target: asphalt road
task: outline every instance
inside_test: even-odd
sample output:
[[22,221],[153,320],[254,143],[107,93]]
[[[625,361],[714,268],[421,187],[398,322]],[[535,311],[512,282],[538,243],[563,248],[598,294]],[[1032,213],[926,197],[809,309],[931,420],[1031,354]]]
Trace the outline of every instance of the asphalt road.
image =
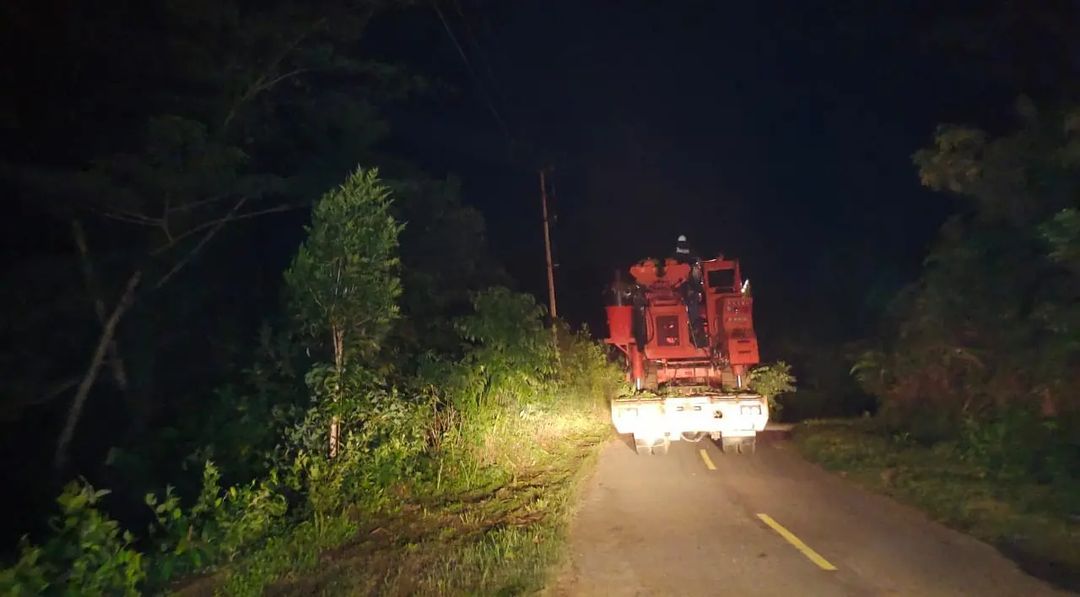
[[926,596],[949,595],[1006,595],[1029,596],[1066,594],[1024,573],[990,546],[933,522],[917,511],[864,490],[803,460],[789,443],[780,441],[758,446],[756,454],[724,454],[708,439],[698,443],[674,442],[667,456],[637,456],[627,443],[614,441],[604,448],[570,530],[570,562],[551,592],[557,595],[770,595],[885,595]]

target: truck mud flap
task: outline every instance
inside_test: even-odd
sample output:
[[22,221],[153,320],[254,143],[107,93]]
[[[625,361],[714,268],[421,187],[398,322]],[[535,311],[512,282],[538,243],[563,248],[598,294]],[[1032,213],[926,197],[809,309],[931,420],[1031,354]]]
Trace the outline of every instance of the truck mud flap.
[[667,455],[670,445],[670,441],[668,438],[652,439],[641,438],[635,435],[634,438],[636,452],[639,456],[648,455]]
[[731,453],[736,453],[740,454],[751,453],[756,453],[756,437],[735,437],[733,438],[721,438],[720,442],[722,452],[726,454]]

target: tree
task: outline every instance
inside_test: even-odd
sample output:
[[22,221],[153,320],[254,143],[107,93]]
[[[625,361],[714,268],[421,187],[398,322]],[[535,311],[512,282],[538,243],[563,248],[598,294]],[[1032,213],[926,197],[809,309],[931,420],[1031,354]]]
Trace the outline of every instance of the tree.
[[996,136],[974,128],[939,126],[933,146],[918,152],[914,158],[924,185],[956,194],[968,207],[967,212],[946,222],[919,278],[894,304],[894,318],[880,348],[863,356],[854,371],[865,388],[883,398],[883,411],[898,424],[924,426],[915,434],[932,441],[954,433],[962,420],[995,418],[1020,411],[1050,414],[1080,409],[1075,397],[1080,363],[1080,304],[1080,279],[1076,259],[1080,226],[1075,207],[1080,191],[1080,126],[1076,111],[1041,112],[1028,100],[1019,101],[1020,127],[1008,134]]
[[940,125],[936,131],[933,146],[919,151],[914,156],[921,182],[931,189],[956,194],[970,204],[976,216],[983,222],[1004,222],[1017,226],[1026,226],[1043,220],[1055,212],[1074,205],[1080,185],[1076,172],[1080,164],[1080,117],[1077,112],[1069,113],[1041,112],[1025,97],[1016,102],[1021,125],[1014,133],[993,138],[982,129],[955,125]]
[[[402,229],[392,216],[390,190],[379,181],[377,170],[358,168],[342,185],[323,196],[314,208],[311,225],[306,228],[308,236],[285,274],[285,281],[291,295],[291,305],[300,326],[311,338],[329,340],[338,390],[332,398],[339,401],[347,366],[361,366],[362,359],[374,355],[398,313],[397,300],[401,292],[397,256],[398,236]],[[335,415],[331,422],[329,450],[331,457],[336,456],[339,436],[338,419]]]
[[483,216],[474,208],[463,205],[460,197],[460,183],[453,178],[443,181],[416,177],[406,181],[394,181],[394,216],[407,224],[400,238],[403,290],[401,305],[403,315],[393,333],[397,361],[404,365],[415,365],[417,353],[432,351],[439,354],[460,354],[460,338],[453,324],[454,318],[470,312],[472,294],[484,288],[507,283],[508,277],[488,252]]
[[[0,126],[10,143],[0,150],[0,190],[22,201],[24,209],[72,232],[73,257],[83,266],[63,295],[87,296],[91,306],[70,351],[58,352],[55,344],[37,358],[50,360],[50,376],[32,377],[17,369],[4,373],[21,391],[5,394],[5,411],[18,413],[29,405],[71,398],[63,428],[55,443],[54,468],[62,474],[83,408],[104,366],[109,365],[135,433],[141,433],[173,400],[209,390],[190,382],[179,389],[153,380],[171,375],[171,359],[209,358],[189,347],[200,343],[200,331],[181,313],[208,284],[199,280],[174,283],[212,243],[222,243],[227,224],[310,205],[311,189],[324,189],[358,161],[370,159],[370,144],[386,132],[374,104],[412,91],[420,83],[393,66],[360,57],[356,43],[374,16],[398,2],[391,0],[297,2],[278,0],[251,5],[239,2],[116,3],[106,7],[82,0],[69,3],[58,13],[50,6],[19,0],[0,7],[0,37],[30,52],[6,64],[15,84],[0,102]],[[182,336],[188,349],[167,350],[161,338]],[[45,48],[33,42],[44,29],[59,32]],[[192,363],[192,370],[222,372],[223,363]],[[235,314],[254,330],[259,314]],[[146,337],[145,347],[134,348],[125,334]],[[45,329],[26,330],[29,337],[50,333]],[[170,371],[154,370],[159,362]]]

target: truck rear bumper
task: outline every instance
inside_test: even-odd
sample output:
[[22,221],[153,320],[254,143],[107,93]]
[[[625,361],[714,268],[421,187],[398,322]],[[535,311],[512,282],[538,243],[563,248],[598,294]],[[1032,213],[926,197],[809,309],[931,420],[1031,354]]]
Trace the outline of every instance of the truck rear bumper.
[[749,394],[705,394],[692,396],[674,396],[654,398],[634,398],[613,400],[611,404],[612,422],[619,433],[632,434],[636,437],[675,440],[681,439],[682,434],[707,433],[714,437],[741,438],[751,438],[764,429],[768,419],[768,403],[762,396]]

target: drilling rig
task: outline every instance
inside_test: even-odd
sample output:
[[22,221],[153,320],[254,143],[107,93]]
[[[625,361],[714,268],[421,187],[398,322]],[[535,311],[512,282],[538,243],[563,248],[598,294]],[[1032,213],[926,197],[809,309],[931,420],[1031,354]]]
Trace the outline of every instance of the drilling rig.
[[707,260],[689,259],[642,260],[629,268],[629,282],[617,271],[606,308],[609,334],[605,341],[618,349],[625,357],[628,381],[632,383],[636,393],[612,400],[612,420],[619,433],[633,434],[638,454],[666,453],[671,441],[700,441],[705,435],[721,441],[723,451],[754,451],[757,432],[763,430],[768,418],[768,400],[746,389],[748,369],[760,362],[758,344],[753,325],[753,304],[748,281],[743,279],[738,260],[721,257]]

